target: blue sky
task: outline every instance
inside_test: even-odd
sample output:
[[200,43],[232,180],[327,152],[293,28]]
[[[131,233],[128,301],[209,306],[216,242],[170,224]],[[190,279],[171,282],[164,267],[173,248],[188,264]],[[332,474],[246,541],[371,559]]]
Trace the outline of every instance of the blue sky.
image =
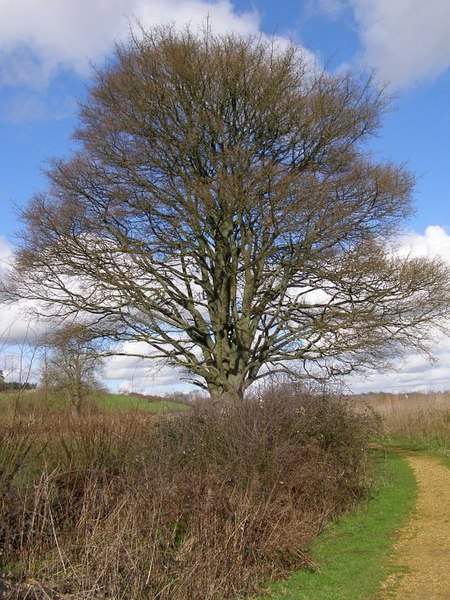
[[[87,94],[92,63],[101,66],[110,57],[115,40],[126,40],[131,22],[137,18],[146,26],[168,21],[180,26],[188,22],[194,25],[202,23],[208,13],[213,29],[219,32],[234,31],[243,34],[266,34],[297,41],[318,61],[332,71],[351,69],[374,69],[379,82],[389,82],[388,91],[397,95],[378,138],[372,141],[370,149],[380,156],[407,164],[417,177],[416,194],[417,212],[406,226],[411,247],[420,251],[439,254],[450,261],[450,174],[449,162],[450,130],[450,2],[446,0],[330,0],[220,0],[77,0],[0,0],[0,260],[5,260],[14,242],[14,232],[18,230],[17,211],[35,192],[45,188],[44,164],[49,157],[68,155],[74,147],[70,136],[77,122],[77,105]],[[389,388],[450,387],[450,377],[445,373],[450,360],[450,342],[442,337],[434,350],[438,361],[432,366],[422,357],[408,356],[402,372],[384,375],[358,385],[362,388]],[[131,368],[137,379],[146,366],[126,364],[118,359],[110,365],[110,379],[120,381],[129,378]],[[151,379],[158,389],[171,389],[176,380],[172,373],[160,373]],[[0,316],[5,326],[12,317],[4,311]]]

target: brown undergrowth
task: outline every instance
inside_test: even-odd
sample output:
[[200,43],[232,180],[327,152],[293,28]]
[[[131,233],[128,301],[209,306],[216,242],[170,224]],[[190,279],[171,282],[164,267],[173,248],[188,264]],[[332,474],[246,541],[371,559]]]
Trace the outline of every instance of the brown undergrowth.
[[32,586],[60,598],[159,599],[213,599],[237,597],[257,590],[260,584],[302,564],[308,566],[307,548],[326,522],[351,508],[363,495],[367,486],[366,447],[373,421],[366,415],[355,415],[343,401],[285,386],[239,403],[225,402],[217,406],[205,402],[184,413],[158,417],[135,413],[72,417],[62,414],[33,419],[29,416],[0,425],[0,517],[1,569],[8,583],[5,597],[19,598],[19,587],[29,580],[29,598],[41,598]]

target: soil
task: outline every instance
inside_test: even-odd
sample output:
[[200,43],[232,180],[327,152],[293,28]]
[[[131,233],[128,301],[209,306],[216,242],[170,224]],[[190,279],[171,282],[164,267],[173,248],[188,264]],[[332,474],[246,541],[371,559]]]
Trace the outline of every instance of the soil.
[[414,516],[402,531],[392,559],[393,568],[396,572],[386,580],[382,588],[381,599],[410,600],[450,600],[450,469],[434,458],[422,454],[404,453],[414,471],[418,485],[418,498]]

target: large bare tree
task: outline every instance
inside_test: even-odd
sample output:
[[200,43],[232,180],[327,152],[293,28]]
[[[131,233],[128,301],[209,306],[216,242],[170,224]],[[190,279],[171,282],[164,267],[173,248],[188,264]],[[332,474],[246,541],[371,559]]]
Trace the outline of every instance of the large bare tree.
[[92,334],[148,343],[149,355],[181,368],[213,395],[241,396],[250,384],[270,372],[302,367],[313,372],[342,373],[390,359],[404,346],[425,346],[429,326],[437,323],[448,313],[449,271],[440,261],[399,256],[388,249],[387,242],[411,211],[412,176],[401,166],[377,161],[364,150],[364,142],[378,130],[386,99],[367,78],[328,74],[311,65],[296,46],[283,49],[261,40],[159,29],[140,33],[125,47],[118,47],[114,63],[98,73],[87,102],[81,107],[80,125],[75,135],[80,147],[69,161],[54,160],[49,170],[50,188],[32,199],[23,215],[25,225],[22,244],[16,255],[15,294],[45,303],[45,314],[90,316]]

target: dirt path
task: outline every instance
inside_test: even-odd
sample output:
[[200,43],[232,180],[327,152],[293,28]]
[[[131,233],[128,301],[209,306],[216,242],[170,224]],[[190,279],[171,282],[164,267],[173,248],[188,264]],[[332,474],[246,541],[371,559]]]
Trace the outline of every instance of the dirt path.
[[382,599],[409,600],[450,600],[450,469],[435,459],[425,455],[406,453],[406,457],[414,471],[418,482],[418,499],[415,515],[402,532],[400,540],[396,545],[395,553],[392,561],[398,573],[390,577],[383,585]]

